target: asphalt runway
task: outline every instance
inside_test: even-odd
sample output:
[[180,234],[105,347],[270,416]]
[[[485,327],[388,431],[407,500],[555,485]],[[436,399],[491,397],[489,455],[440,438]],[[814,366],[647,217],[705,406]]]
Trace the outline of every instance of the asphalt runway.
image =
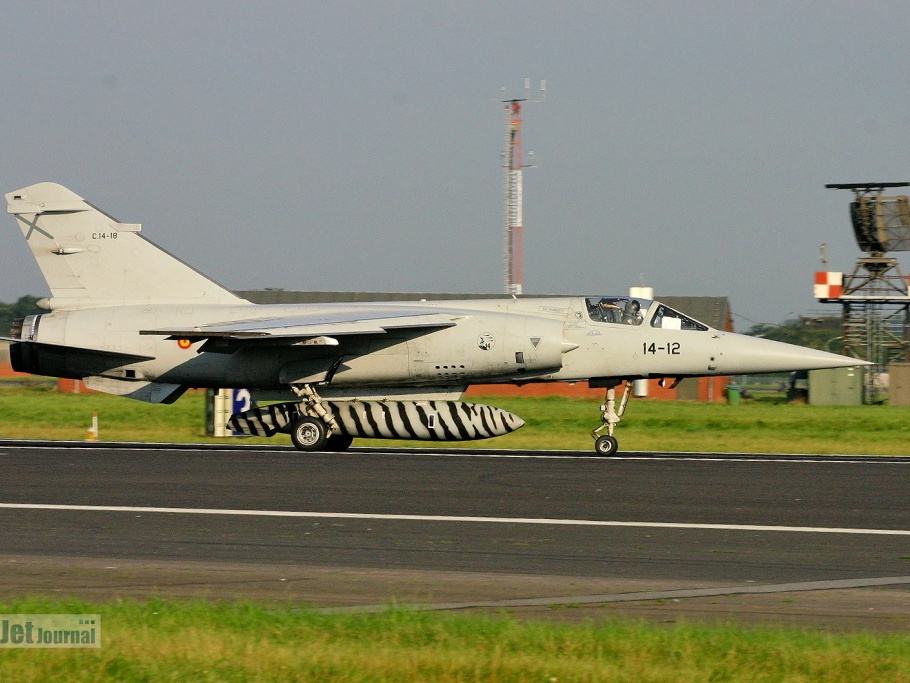
[[634,455],[605,459],[583,454],[413,450],[401,451],[355,450],[341,454],[304,454],[281,448],[207,448],[76,444],[66,445],[0,441],[0,597],[36,592],[74,594],[91,598],[160,594],[280,600],[320,607],[367,609],[393,601],[454,609],[477,607],[519,610],[561,618],[595,617],[618,611],[666,620],[701,616],[902,629],[910,623],[910,458]]

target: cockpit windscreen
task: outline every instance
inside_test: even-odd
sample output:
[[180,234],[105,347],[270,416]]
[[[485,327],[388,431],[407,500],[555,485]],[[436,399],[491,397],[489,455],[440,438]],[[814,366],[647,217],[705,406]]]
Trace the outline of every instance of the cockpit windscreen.
[[707,326],[681,313],[662,304],[659,304],[651,320],[651,326],[664,329],[689,330],[705,331],[709,329]]

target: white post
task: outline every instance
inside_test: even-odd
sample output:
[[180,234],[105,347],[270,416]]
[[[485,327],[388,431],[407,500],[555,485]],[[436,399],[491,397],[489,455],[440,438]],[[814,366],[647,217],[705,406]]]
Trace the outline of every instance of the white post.
[[88,431],[88,435],[87,440],[91,441],[95,441],[98,439],[99,429],[98,412],[93,412],[92,420],[92,424]]
[[213,435],[216,437],[226,437],[226,432],[225,405],[229,402],[228,390],[224,389],[218,389],[215,393],[213,410],[214,414]]

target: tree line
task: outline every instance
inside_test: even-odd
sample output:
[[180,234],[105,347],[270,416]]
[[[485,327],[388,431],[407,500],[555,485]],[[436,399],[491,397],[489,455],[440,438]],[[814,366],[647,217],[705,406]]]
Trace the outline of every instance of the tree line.
[[14,319],[30,315],[41,313],[42,309],[38,308],[36,303],[41,297],[27,295],[21,297],[14,303],[8,303],[0,302],[0,336],[8,336]]
[[789,319],[778,325],[762,323],[754,325],[745,334],[836,353],[840,353],[843,348],[842,337],[842,321],[840,317],[828,316],[802,316],[794,319]]

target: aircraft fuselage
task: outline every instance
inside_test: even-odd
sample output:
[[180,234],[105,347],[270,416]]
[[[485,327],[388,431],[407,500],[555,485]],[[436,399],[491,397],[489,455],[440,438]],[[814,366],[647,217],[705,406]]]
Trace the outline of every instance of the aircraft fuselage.
[[[42,347],[30,371],[59,376],[82,377],[96,375],[120,380],[162,382],[195,387],[242,387],[261,390],[279,390],[291,384],[313,383],[340,390],[356,387],[424,386],[462,388],[472,383],[518,383],[536,381],[578,381],[596,378],[636,378],[720,375],[774,371],[771,354],[781,355],[780,345],[695,324],[691,330],[667,328],[655,319],[660,303],[637,299],[643,312],[636,323],[595,320],[588,310],[597,297],[563,297],[490,300],[396,302],[396,308],[435,309],[454,317],[454,325],[433,330],[405,329],[367,337],[336,335],[337,345],[257,345],[255,339],[220,349],[209,341],[178,339],[147,333],[156,329],[189,328],[239,320],[270,320],[298,315],[328,315],[364,309],[364,304],[232,305],[174,305],[116,306],[47,313],[25,322],[26,334],[33,328],[29,340],[61,347],[59,353]],[[94,349],[149,358],[112,366],[89,355],[81,356],[72,349]],[[815,352],[791,346],[806,362]],[[826,353],[818,362],[831,362]]]

